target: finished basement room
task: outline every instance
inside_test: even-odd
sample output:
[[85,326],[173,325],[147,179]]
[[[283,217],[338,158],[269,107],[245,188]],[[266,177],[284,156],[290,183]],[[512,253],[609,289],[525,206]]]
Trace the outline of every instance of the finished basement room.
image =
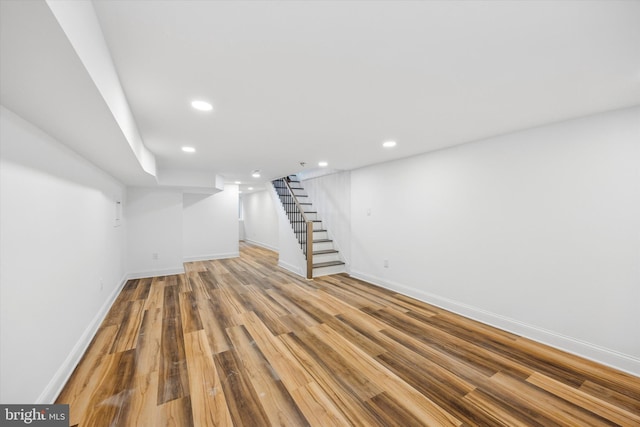
[[640,0],[475,1],[310,0],[304,1],[150,0],[0,0],[0,425],[113,426],[640,426]]

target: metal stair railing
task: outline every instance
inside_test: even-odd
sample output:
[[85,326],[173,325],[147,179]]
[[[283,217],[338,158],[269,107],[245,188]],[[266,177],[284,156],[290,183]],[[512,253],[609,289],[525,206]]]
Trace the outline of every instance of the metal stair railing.
[[313,221],[309,220],[289,183],[288,177],[284,177],[271,181],[279,197],[291,224],[294,232],[300,244],[306,259],[306,279],[313,279]]

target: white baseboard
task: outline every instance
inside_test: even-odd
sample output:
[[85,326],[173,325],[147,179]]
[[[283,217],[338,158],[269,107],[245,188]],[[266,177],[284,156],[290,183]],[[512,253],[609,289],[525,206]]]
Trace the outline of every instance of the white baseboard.
[[80,361],[116,299],[129,279],[125,276],[103,304],[72,349],[67,357],[37,399],[35,404],[53,404],[67,382]]
[[609,349],[522,322],[475,307],[417,289],[355,271],[351,271],[350,275],[356,278],[411,297],[458,314],[498,328],[533,340],[590,360],[618,369],[636,376],[640,376],[640,359]]
[[184,257],[183,261],[188,262],[205,261],[219,259],[235,258],[240,256],[239,252],[238,251],[234,252],[224,253],[213,254],[194,256]]
[[246,242],[250,244],[258,246],[271,250],[275,252],[278,252],[279,250],[278,248],[268,244],[261,242],[248,239],[245,239],[245,243]]
[[306,277],[306,275],[303,275],[301,270],[300,267],[287,263],[280,261],[279,260],[278,265],[278,266],[283,268],[293,273],[303,277]]
[[126,276],[127,280],[143,278],[148,278],[181,274],[186,273],[183,267],[180,268],[176,268],[156,270],[150,271],[130,273]]

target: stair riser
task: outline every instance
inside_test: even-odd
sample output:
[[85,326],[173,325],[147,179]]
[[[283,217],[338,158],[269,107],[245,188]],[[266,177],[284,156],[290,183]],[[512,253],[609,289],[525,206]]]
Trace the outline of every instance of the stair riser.
[[318,277],[326,275],[335,274],[346,272],[346,269],[345,265],[338,265],[340,266],[335,266],[316,268],[313,269],[313,277]]
[[341,260],[339,254],[340,253],[334,253],[330,254],[322,254],[314,255],[313,258],[313,262],[315,263],[319,263],[335,261],[339,261]]
[[313,239],[316,240],[324,240],[329,239],[328,234],[326,231],[314,231],[313,235]]
[[314,251],[329,250],[334,249],[333,247],[333,243],[331,242],[325,242],[321,243],[314,243],[313,245],[313,249]]

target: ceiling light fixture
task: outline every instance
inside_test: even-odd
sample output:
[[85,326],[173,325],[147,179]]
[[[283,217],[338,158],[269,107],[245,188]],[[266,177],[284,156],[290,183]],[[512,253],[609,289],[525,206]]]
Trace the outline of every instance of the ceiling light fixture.
[[194,153],[196,151],[194,147],[187,146],[183,146],[182,149],[182,151],[189,153]]
[[396,146],[398,144],[394,141],[387,141],[383,143],[382,146],[386,148],[391,148]]
[[320,161],[318,164],[319,167],[326,167],[328,166],[328,162],[324,161]]
[[249,191],[253,190],[253,187],[248,187],[248,190],[251,190]]
[[241,181],[235,181],[234,184],[239,185],[241,184]]
[[211,111],[213,108],[212,104],[208,102],[200,100],[195,100],[191,102],[191,106],[195,109],[199,110],[200,111]]
[[257,178],[261,177],[260,170],[254,170],[252,173],[252,177]]

